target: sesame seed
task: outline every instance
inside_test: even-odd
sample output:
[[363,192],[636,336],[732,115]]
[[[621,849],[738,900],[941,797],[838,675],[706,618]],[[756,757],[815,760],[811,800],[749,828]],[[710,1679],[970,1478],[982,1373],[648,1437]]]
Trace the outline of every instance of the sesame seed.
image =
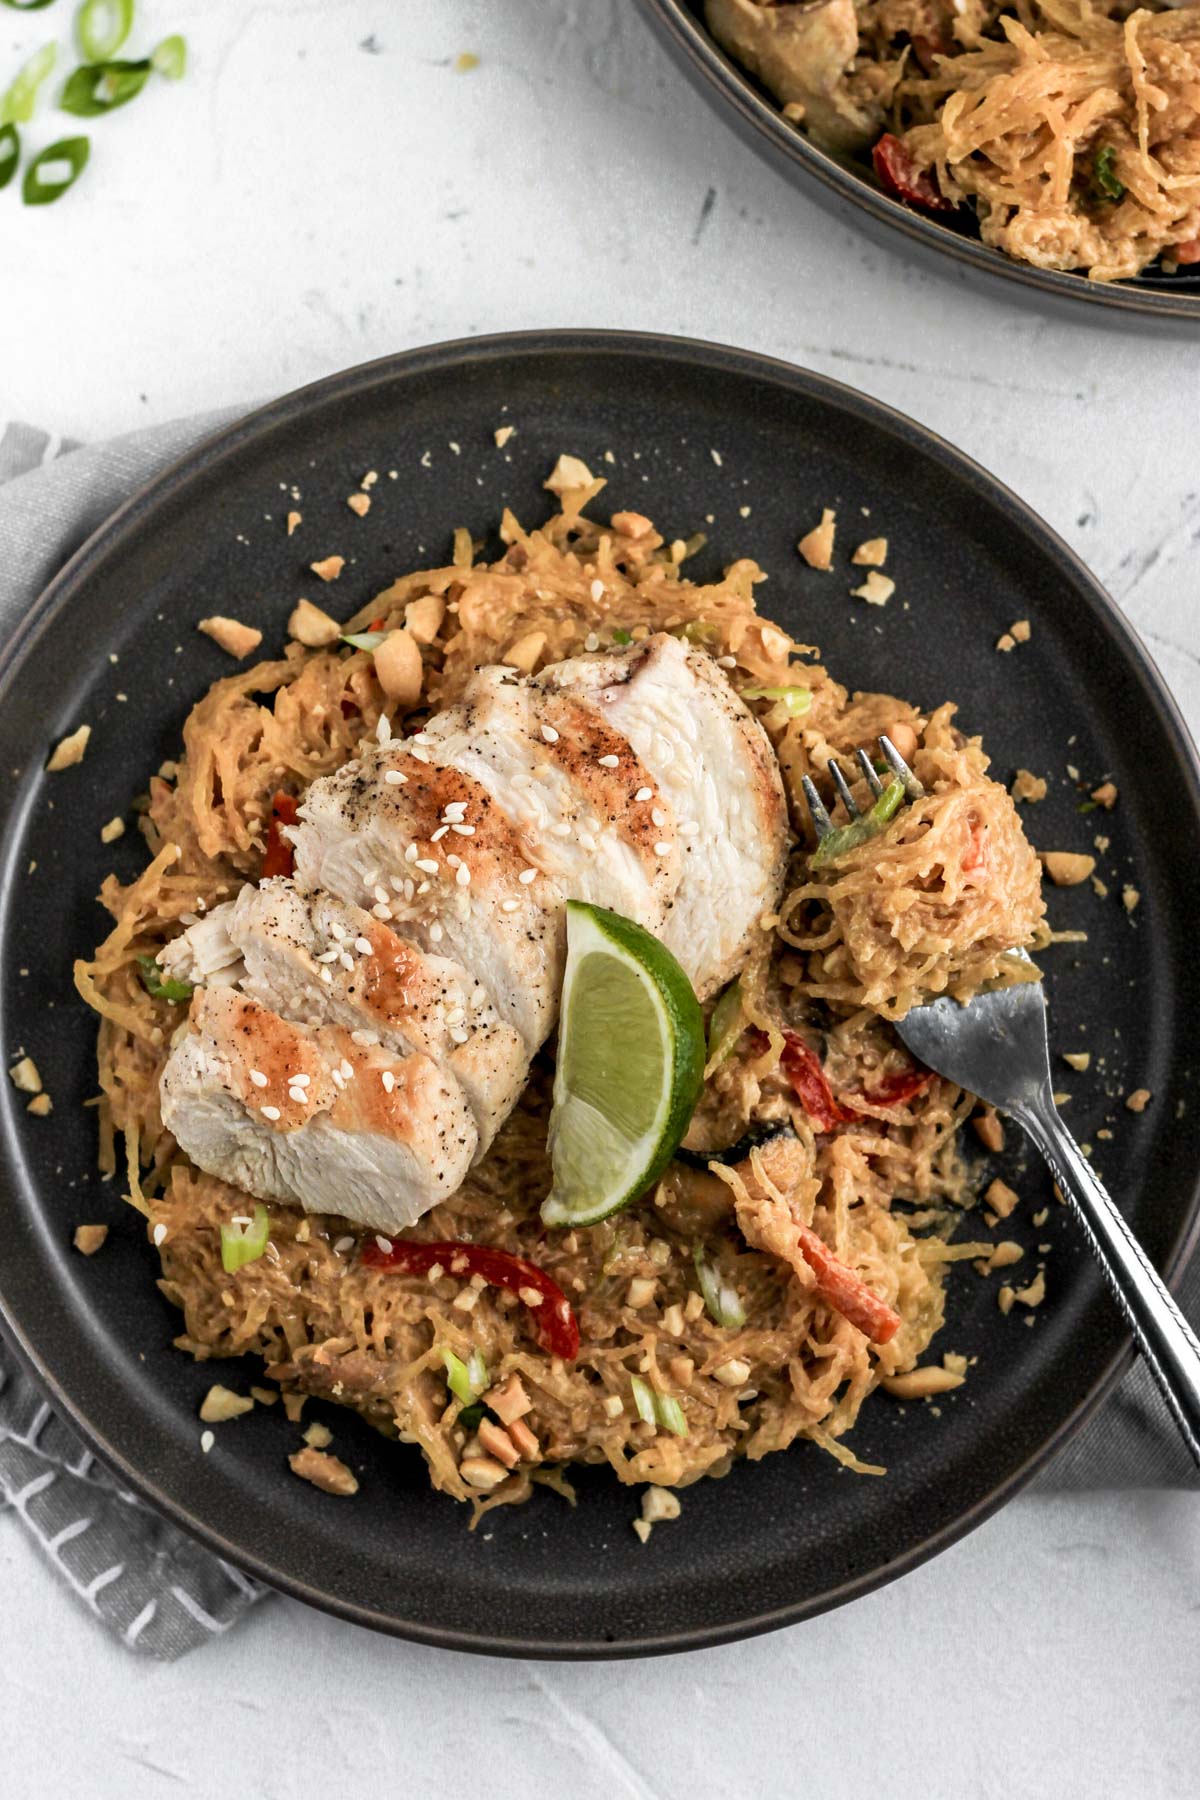
[[309,1097],[303,1088],[295,1087],[289,1088],[289,1098],[294,1102],[301,1105],[307,1105]]
[[450,825],[444,824],[433,830],[430,841],[434,843],[438,842],[446,836],[450,829]]
[[419,731],[413,735],[411,740],[412,744],[425,745],[431,744],[432,740],[425,731]]
[[546,742],[552,744],[559,740],[559,733],[555,728],[547,724],[543,724],[541,728],[541,735]]
[[354,949],[361,955],[366,955],[371,954],[372,950],[371,942],[366,937],[359,937],[354,940]]
[[427,751],[418,747],[414,747],[409,751],[412,758],[424,764],[428,765],[431,760]]
[[389,1095],[393,1092],[395,1085],[395,1078],[392,1070],[384,1070],[381,1074],[381,1082],[384,1089]]
[[340,1069],[335,1069],[331,1071],[332,1079],[336,1087],[340,1090],[345,1087],[345,1081],[341,1074]]
[[664,857],[670,853],[671,844],[661,841],[654,844],[654,851],[657,856]]
[[296,1087],[305,1088],[311,1085],[311,1077],[306,1073],[299,1073],[289,1078],[290,1085]]
[[388,1255],[392,1250],[393,1246],[391,1240],[383,1236],[377,1235],[375,1240],[377,1245],[381,1252]]
[[356,1029],[350,1033],[352,1042],[362,1047],[368,1047],[378,1043],[377,1034],[366,1030]]
[[450,828],[455,834],[468,837],[475,835],[475,826],[454,822]]
[[465,887],[469,885],[471,877],[469,868],[465,864],[460,866],[456,872],[456,884],[461,887]]
[[269,1105],[264,1105],[261,1110],[263,1117],[273,1122],[278,1121],[281,1116],[279,1108]]
[[340,965],[347,971],[353,971],[354,965],[353,960],[349,954],[343,951],[339,955],[338,960]]
[[160,1223],[155,1225],[152,1236],[155,1247],[161,1247],[167,1236],[167,1228],[165,1224]]
[[[411,901],[416,891],[416,887],[413,879],[406,879],[403,885],[404,897],[407,901]],[[429,884],[422,884],[424,890]]]
[[679,823],[677,828],[680,836],[687,837],[691,837],[699,834],[700,828],[699,824],[695,821],[691,820],[686,820]]
[[505,912],[512,912],[517,910],[520,903],[515,899],[511,898],[501,902],[501,910]]
[[396,894],[402,894],[407,884],[401,877],[394,875],[389,877],[389,885]]
[[394,769],[388,769],[384,774],[383,778],[386,784],[391,785],[402,785],[406,783],[407,778],[401,771]]
[[208,1454],[214,1446],[215,1440],[215,1436],[211,1429],[207,1429],[201,1433],[200,1440],[200,1446],[203,1453]]
[[330,935],[334,940],[340,942],[347,936],[345,929],[340,923],[333,921],[330,925]]
[[536,869],[530,867],[521,871],[518,876],[518,881],[524,885],[530,885],[536,878],[537,873]]
[[644,802],[650,800],[653,794],[653,789],[649,787],[643,786],[637,790],[634,797],[636,802]]
[[336,947],[319,954],[313,959],[319,964],[328,964],[333,962],[337,957],[339,953]]
[[376,884],[373,889],[374,899],[380,903],[386,904],[389,898],[388,891],[380,884]]
[[451,1038],[455,1043],[462,1044],[467,1043],[470,1034],[464,1029],[460,1028],[451,1028],[449,1034]]
[[[414,892],[416,896],[420,896],[429,892],[432,884],[427,880],[423,880],[415,888]],[[413,895],[406,896],[411,899]]]
[[736,658],[732,655],[722,655],[716,659],[718,666],[728,669],[736,667]]
[[429,927],[429,936],[431,941],[435,943],[441,942],[444,934],[443,929],[438,922],[434,921]]
[[459,1006],[447,1013],[445,1017],[445,1021],[448,1027],[452,1027],[461,1026],[465,1020],[465,1012],[463,1007]]
[[487,995],[486,991],[482,985],[477,985],[473,990],[469,1000],[472,1007],[480,1007],[487,999]]
[[336,1253],[344,1254],[354,1247],[354,1238],[348,1234],[339,1238],[333,1246]]
[[573,827],[566,821],[559,821],[550,827],[550,834],[561,839],[569,839],[573,834]]
[[435,859],[418,857],[416,860],[416,867],[424,872],[428,874],[434,874],[438,872],[439,865]]
[[265,1073],[253,1068],[250,1072],[250,1078],[253,1084],[259,1088],[265,1088],[268,1084],[268,1079]]
[[354,1069],[351,1063],[346,1059],[342,1059],[340,1065],[340,1071],[344,1079],[348,1081],[352,1079],[354,1075]]
[[452,822],[456,819],[460,819],[464,816],[467,804],[465,800],[448,802],[444,809],[443,816],[448,822]]
[[593,652],[599,648],[599,638],[595,631],[587,634],[584,641],[584,647],[586,651]]
[[416,843],[412,842],[406,847],[404,855],[406,862],[411,863],[416,861],[418,854]]
[[[385,922],[389,921],[394,917],[391,908],[386,904],[381,902],[374,905],[371,909],[372,915],[378,919]],[[328,971],[323,971],[323,975],[328,976]]]
[[660,807],[654,807],[651,812],[651,819],[653,824],[660,828],[666,825],[667,819],[665,812]]
[[590,589],[591,599],[596,602],[600,601],[604,596],[605,590],[603,581],[598,578],[592,581]]
[[391,740],[391,731],[390,722],[386,715],[381,715],[378,721],[376,729],[376,736],[379,746],[387,745]]
[[329,968],[323,966],[319,971],[321,980],[328,985],[332,985],[332,974]]
[[607,768],[615,768],[619,766],[619,757],[615,754],[611,754],[602,755],[598,760],[600,766]]

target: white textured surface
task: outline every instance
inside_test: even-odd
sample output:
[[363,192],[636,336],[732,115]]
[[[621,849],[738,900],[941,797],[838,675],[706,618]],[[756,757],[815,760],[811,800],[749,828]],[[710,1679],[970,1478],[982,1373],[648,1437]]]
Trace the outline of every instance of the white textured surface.
[[[642,327],[733,341],[825,370],[910,412],[971,452],[1028,498],[1085,556],[1139,626],[1194,722],[1200,718],[1200,637],[1193,596],[1200,514],[1194,348],[1079,318],[1064,323],[910,265],[798,197],[719,127],[649,40],[629,0],[272,0],[143,0],[147,39],[181,28],[192,46],[193,72],[180,89],[158,84],[118,118],[97,122],[88,180],[61,207],[30,212],[1,195],[0,410],[81,438],[271,393],[396,348],[464,333],[557,324]],[[755,1644],[648,1664],[577,1668],[473,1662],[385,1642],[274,1600],[232,1636],[171,1670],[140,1664],[104,1639],[54,1585],[15,1526],[0,1524],[0,1739],[5,1797],[185,1794],[283,1799],[338,1782],[422,1794],[470,1769],[490,1794],[566,1789],[585,1799],[739,1793],[855,1797],[882,1780],[893,1797],[1179,1795],[1195,1790],[1195,1645],[1200,1606],[1200,1523],[1194,1498],[1151,1495],[1022,1501],[934,1564],[849,1610]],[[65,6],[27,18],[0,12],[0,75],[67,18]],[[482,58],[470,75],[450,68],[463,49]]]

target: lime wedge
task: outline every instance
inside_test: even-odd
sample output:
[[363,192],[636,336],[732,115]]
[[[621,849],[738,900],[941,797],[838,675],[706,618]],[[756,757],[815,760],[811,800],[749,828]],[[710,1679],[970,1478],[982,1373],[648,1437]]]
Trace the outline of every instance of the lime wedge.
[[686,1130],[702,1086],[706,1039],[699,1003],[679,963],[654,936],[630,920],[599,907],[573,901],[567,904],[567,952],[549,1140],[554,1183],[540,1213],[547,1226],[591,1226],[630,1203],[651,1186],[670,1160]]

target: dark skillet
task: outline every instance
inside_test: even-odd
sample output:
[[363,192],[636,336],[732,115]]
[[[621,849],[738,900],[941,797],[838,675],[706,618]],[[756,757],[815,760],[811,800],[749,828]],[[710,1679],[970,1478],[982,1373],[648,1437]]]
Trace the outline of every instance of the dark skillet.
[[[540,480],[565,448],[611,477],[605,505],[643,508],[681,534],[708,530],[707,568],[745,551],[771,571],[763,602],[855,685],[888,686],[923,703],[958,697],[967,728],[984,728],[1002,774],[1020,764],[1051,776],[1051,795],[1031,817],[1043,845],[1085,849],[1098,827],[1062,771],[1069,760],[1091,781],[1110,773],[1122,791],[1102,869],[1112,885],[1133,878],[1143,895],[1135,921],[1085,888],[1051,896],[1055,924],[1087,929],[1090,941],[1048,957],[1057,1048],[1085,1045],[1106,1062],[1099,1079],[1064,1070],[1071,1117],[1161,1268],[1177,1274],[1197,1214],[1193,1031],[1200,1004],[1192,915],[1200,880],[1200,796],[1193,754],[1172,703],[1139,643],[1082,565],[1009,491],[920,427],[824,378],[722,348],[635,336],[549,333],[442,345],[351,371],[280,401],[191,453],[98,531],[42,598],[0,664],[2,1047],[34,1054],[56,1103],[51,1120],[31,1119],[3,1082],[0,1300],[10,1333],[101,1456],[149,1500],[244,1569],[344,1617],[433,1643],[503,1653],[578,1656],[677,1650],[765,1629],[836,1605],[912,1567],[982,1520],[1030,1476],[1097,1401],[1125,1363],[1125,1336],[1090,1257],[1038,1169],[1016,1177],[1030,1201],[1016,1235],[1050,1244],[1047,1301],[1030,1328],[996,1310],[995,1283],[961,1272],[939,1346],[979,1357],[966,1387],[935,1409],[873,1398],[853,1440],[863,1458],[890,1466],[887,1480],[856,1478],[807,1445],[688,1490],[681,1519],[641,1545],[630,1528],[638,1497],[601,1471],[583,1474],[576,1511],[547,1493],[469,1533],[465,1511],[429,1490],[421,1459],[340,1413],[326,1414],[362,1485],[354,1502],[330,1499],[289,1475],[284,1457],[298,1439],[274,1408],[219,1428],[213,1453],[201,1455],[196,1405],[215,1374],[170,1347],[179,1321],[154,1288],[156,1264],[136,1215],[93,1172],[94,1021],[71,991],[70,961],[104,929],[93,895],[110,865],[129,877],[141,864],[134,834],[106,851],[97,832],[176,748],[187,706],[231,665],[193,624],[218,607],[261,625],[274,646],[314,558],[338,550],[353,559],[327,600],[348,611],[423,557],[444,558],[454,525],[489,531],[505,501],[531,521],[546,510]],[[848,599],[849,569],[819,576],[799,563],[793,544],[825,503],[837,505],[843,544],[886,532],[897,593],[883,613]],[[46,749],[82,719],[93,724],[92,748],[78,770],[44,778]],[[74,1224],[98,1219],[113,1227],[104,1252],[87,1262],[69,1248]],[[381,472],[369,517],[353,519],[344,498],[369,468]],[[1000,631],[1028,616],[1033,638],[1010,657],[992,650]],[[1155,1103],[1137,1120],[1105,1093],[1142,1084]],[[282,527],[290,503],[305,516],[296,539]],[[492,432],[507,421],[519,432],[498,452]],[[240,1386],[254,1378],[250,1366],[219,1371]],[[1050,1217],[1035,1231],[1027,1212],[1044,1203]]]
[[911,208],[882,190],[867,164],[827,154],[786,121],[772,96],[716,43],[704,24],[704,0],[639,0],[646,19],[688,78],[738,134],[788,179],[833,212],[844,215],[848,205],[857,209],[868,232],[895,245],[891,232],[899,231],[926,259],[947,258],[972,274],[1003,276],[1043,303],[1085,302],[1092,307],[1095,320],[1137,317],[1141,320],[1200,326],[1200,272],[1169,275],[1156,266],[1137,279],[1113,283],[1094,283],[1082,275],[1036,269],[982,243],[969,213],[935,216]]

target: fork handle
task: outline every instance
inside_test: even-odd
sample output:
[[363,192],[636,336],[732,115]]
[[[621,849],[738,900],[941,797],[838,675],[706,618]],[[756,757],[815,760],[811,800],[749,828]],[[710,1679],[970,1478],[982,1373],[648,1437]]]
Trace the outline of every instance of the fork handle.
[[1120,1309],[1174,1417],[1193,1459],[1200,1467],[1200,1342],[1060,1117],[1048,1093],[1013,1113],[1044,1157],[1065,1196],[1077,1214]]

